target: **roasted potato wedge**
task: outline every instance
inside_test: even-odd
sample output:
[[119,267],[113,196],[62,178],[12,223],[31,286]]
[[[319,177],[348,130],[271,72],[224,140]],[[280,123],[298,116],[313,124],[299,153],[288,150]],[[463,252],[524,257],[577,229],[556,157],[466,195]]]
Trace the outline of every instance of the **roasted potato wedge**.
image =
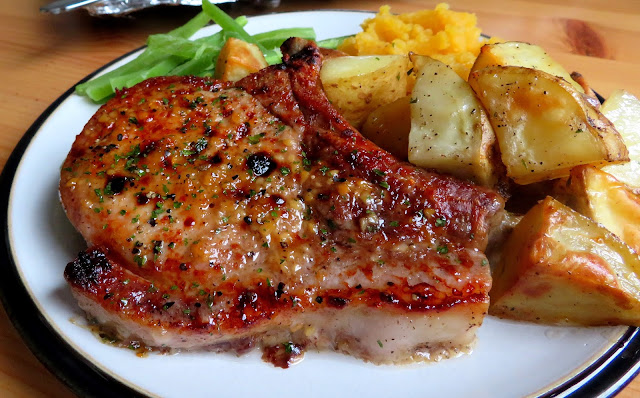
[[636,253],[640,253],[640,197],[631,188],[608,173],[591,166],[580,166],[571,170],[570,178],[558,181],[555,190],[555,197],[583,215],[601,224],[632,248]]
[[327,97],[332,103],[353,126],[359,129],[371,112],[381,106],[392,102],[407,95],[407,72],[409,68],[408,56],[396,55],[375,56],[339,57],[328,59],[324,62],[320,74],[321,80]]
[[471,73],[489,66],[519,66],[539,70],[561,78],[568,82],[579,92],[584,93],[584,90],[580,84],[572,79],[570,74],[564,67],[554,60],[539,46],[523,42],[516,42],[512,41],[485,45],[481,48],[480,53],[471,69]]
[[632,250],[606,229],[552,198],[548,197],[528,212],[515,228],[505,245],[501,261],[494,271],[489,313],[504,318],[550,324],[606,325],[622,324],[640,326],[640,258]]
[[635,188],[640,188],[640,100],[630,93],[623,90],[615,90],[603,104],[601,108],[601,113],[612,122],[622,137],[628,149],[629,153],[630,162],[622,164],[604,166],[603,170],[613,175],[618,179]]
[[214,77],[227,81],[237,81],[252,73],[256,72],[269,65],[268,64],[259,48],[254,44],[248,43],[242,40],[231,37],[226,42],[222,48],[216,62]]
[[497,180],[494,164],[495,136],[484,108],[467,82],[462,79],[455,71],[445,64],[432,58],[423,56],[415,64],[420,66],[411,96],[411,130],[409,134],[409,143],[408,158],[411,163],[423,167],[433,169],[465,179],[472,180],[484,186],[493,186]]
[[362,134],[369,139],[401,160],[407,160],[409,143],[409,134],[411,127],[410,97],[402,97],[397,100],[382,106],[370,113],[361,129]]
[[509,66],[490,66],[470,73],[469,83],[486,109],[498,140],[501,155],[509,176],[518,184],[528,184],[544,180],[568,176],[571,168],[585,163],[601,167],[607,164],[629,161],[627,149],[620,135],[610,121],[605,117],[565,80],[547,73],[528,68]]

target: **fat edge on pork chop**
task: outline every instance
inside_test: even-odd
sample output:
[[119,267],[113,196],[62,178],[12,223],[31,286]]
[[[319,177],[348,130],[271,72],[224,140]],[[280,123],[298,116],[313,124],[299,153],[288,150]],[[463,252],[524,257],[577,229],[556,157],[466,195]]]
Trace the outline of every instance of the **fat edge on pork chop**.
[[491,278],[484,251],[488,232],[502,214],[503,200],[495,192],[401,162],[360,135],[329,103],[318,80],[322,57],[314,43],[292,38],[283,45],[283,64],[268,67],[234,84],[197,77],[157,77],[121,91],[97,111],[77,137],[61,170],[60,197],[69,219],[90,246],[66,267],[64,275],[79,305],[91,317],[126,341],[138,341],[152,347],[243,352],[255,346],[262,347],[264,359],[284,367],[306,348],[338,351],[375,363],[398,363],[447,357],[468,349],[488,309]]

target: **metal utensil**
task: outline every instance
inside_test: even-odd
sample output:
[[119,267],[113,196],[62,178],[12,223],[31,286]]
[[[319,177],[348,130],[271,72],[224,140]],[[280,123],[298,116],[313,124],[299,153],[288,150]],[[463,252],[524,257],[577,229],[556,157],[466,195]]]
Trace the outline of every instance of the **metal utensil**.
[[[57,14],[74,10],[80,8],[86,9],[90,15],[124,15],[139,10],[159,5],[178,5],[201,6],[203,0],[57,0],[40,8],[40,12]],[[213,4],[232,3],[239,2],[254,6],[259,6],[269,8],[279,5],[280,0],[210,0]]]
[[96,2],[101,0],[57,0],[40,8],[41,12],[56,14],[66,12],[82,7],[89,5]]

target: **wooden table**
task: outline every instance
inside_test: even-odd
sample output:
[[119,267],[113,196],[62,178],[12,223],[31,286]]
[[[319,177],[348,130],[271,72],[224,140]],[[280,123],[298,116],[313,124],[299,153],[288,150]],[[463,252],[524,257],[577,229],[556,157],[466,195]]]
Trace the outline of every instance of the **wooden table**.
[[[183,7],[147,10],[126,18],[94,18],[81,11],[56,16],[40,14],[37,9],[48,1],[25,0],[21,1],[5,1],[0,10],[0,74],[5,80],[0,91],[0,165],[4,166],[11,151],[30,125],[49,104],[85,75],[118,56],[142,45],[149,34],[163,32],[182,24],[197,12],[196,8]],[[602,95],[606,96],[617,88],[624,88],[640,96],[640,53],[637,42],[640,37],[640,2],[623,0],[577,0],[560,2],[556,0],[526,0],[510,1],[488,0],[449,0],[452,9],[475,12],[484,31],[504,38],[533,42],[542,46],[568,69],[580,71]],[[25,345],[2,309],[0,313],[0,397],[73,397],[72,393],[40,364]],[[325,8],[378,10],[380,2],[367,0],[321,0],[298,2],[284,0],[278,10],[320,9]],[[393,12],[404,12],[435,5],[435,1],[405,0],[390,2]],[[626,387],[618,396],[624,398],[640,396],[640,377]],[[266,11],[241,9],[231,8],[234,13],[254,14]]]

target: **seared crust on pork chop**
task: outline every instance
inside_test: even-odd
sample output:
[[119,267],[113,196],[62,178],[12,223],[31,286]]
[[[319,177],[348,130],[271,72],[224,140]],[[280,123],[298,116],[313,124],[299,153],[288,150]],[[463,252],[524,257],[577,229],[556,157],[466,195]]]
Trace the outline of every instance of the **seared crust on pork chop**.
[[322,57],[314,43],[290,39],[283,47],[284,64],[269,67],[234,84],[193,77],[158,77],[124,90],[98,110],[75,141],[61,171],[60,194],[69,218],[91,246],[66,268],[65,276],[81,306],[93,317],[115,329],[122,338],[139,340],[150,346],[190,349],[207,348],[241,350],[254,345],[270,347],[286,344],[341,351],[376,363],[413,361],[469,345],[486,312],[489,303],[490,275],[484,254],[489,229],[500,215],[504,202],[495,192],[417,168],[399,161],[364,138],[344,120],[328,102],[317,79]]

